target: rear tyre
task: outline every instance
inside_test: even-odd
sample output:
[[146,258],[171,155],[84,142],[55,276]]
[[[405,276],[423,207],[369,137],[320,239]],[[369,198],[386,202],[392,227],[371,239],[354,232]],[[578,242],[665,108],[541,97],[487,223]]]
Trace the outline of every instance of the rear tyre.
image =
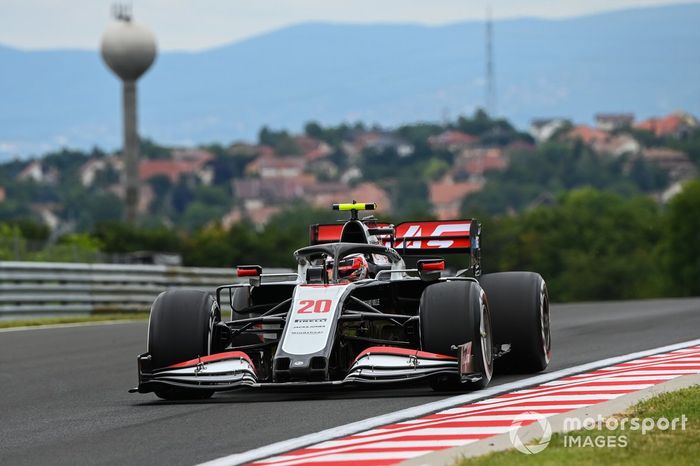
[[549,302],[546,283],[539,274],[531,272],[503,272],[483,275],[480,280],[481,285],[486,293],[492,313],[493,331],[494,340],[498,348],[503,344],[511,344],[511,351],[496,361],[496,367],[510,372],[529,373],[540,372],[548,366],[551,356],[551,340]]
[[[154,369],[163,368],[176,363],[211,354],[212,340],[212,330],[215,323],[221,320],[219,307],[211,294],[197,290],[171,290],[160,294],[153,303],[149,320],[148,339],[148,349]],[[169,400],[197,399],[210,398],[214,391],[191,390],[168,387],[155,392],[158,397]]]
[[451,348],[472,341],[472,352],[474,359],[476,372],[482,376],[478,382],[462,383],[457,376],[440,375],[431,380],[431,387],[436,390],[463,390],[484,388],[491,380],[493,373],[493,362],[491,322],[489,308],[481,288],[477,282],[460,280],[436,283],[427,287],[421,297],[419,312],[420,320],[420,337],[423,350],[458,357],[458,350]]

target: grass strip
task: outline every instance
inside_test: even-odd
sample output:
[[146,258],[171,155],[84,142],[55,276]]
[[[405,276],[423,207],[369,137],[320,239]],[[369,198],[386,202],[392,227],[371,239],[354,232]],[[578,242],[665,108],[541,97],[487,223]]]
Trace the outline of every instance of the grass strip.
[[[597,424],[592,430],[583,429],[565,433],[554,434],[547,448],[539,453],[527,455],[515,449],[492,453],[479,457],[463,459],[455,464],[463,466],[528,465],[548,466],[573,464],[588,466],[615,465],[646,466],[654,466],[666,464],[681,465],[700,465],[700,385],[659,395],[638,403],[625,412],[610,417],[621,423],[622,419],[627,419],[626,428],[607,429],[604,422],[600,431]],[[630,423],[634,418],[655,420],[655,427],[645,432],[630,429]],[[658,428],[660,419],[681,419],[684,415],[687,419],[683,431],[680,420],[676,425],[676,430]],[[612,419],[609,425],[615,425]]]

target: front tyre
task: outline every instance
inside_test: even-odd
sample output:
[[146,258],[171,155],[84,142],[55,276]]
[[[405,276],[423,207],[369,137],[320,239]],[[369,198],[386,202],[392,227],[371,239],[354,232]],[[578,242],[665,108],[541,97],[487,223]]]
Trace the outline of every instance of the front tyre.
[[443,282],[430,285],[425,289],[421,298],[419,311],[420,321],[420,337],[423,350],[440,354],[458,356],[458,350],[452,348],[472,341],[472,354],[474,358],[474,369],[481,377],[477,382],[463,383],[455,376],[440,375],[430,381],[434,390],[457,390],[485,388],[493,376],[493,348],[490,310],[484,292],[477,282],[460,280]]
[[[159,369],[180,362],[211,354],[213,325],[221,319],[219,307],[211,294],[197,290],[170,290],[160,294],[153,303],[150,314],[147,345],[153,367]],[[169,400],[196,399],[209,398],[214,393],[210,391],[178,389],[169,387],[155,392],[158,397]]]

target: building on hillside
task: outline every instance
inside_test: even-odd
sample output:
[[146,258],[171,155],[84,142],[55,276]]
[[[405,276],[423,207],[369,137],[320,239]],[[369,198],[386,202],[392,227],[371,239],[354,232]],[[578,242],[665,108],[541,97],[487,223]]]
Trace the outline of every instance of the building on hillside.
[[672,137],[682,139],[686,137],[692,131],[700,127],[698,120],[693,116],[684,112],[676,112],[665,117],[651,118],[635,124],[635,128],[652,132],[658,137]]
[[264,155],[259,157],[247,165],[245,170],[247,175],[258,176],[261,178],[292,178],[300,176],[305,169],[306,163],[303,157],[280,157],[268,155]]
[[[350,195],[349,201],[354,199],[360,202],[373,202],[377,204],[377,212],[384,213],[388,213],[392,212],[392,205],[391,198],[387,192],[375,183],[371,182],[365,182],[359,184],[350,190],[349,197]],[[339,198],[336,202],[348,202],[348,199],[343,199]]]
[[[139,201],[136,207],[138,213],[142,215],[148,214],[151,204],[155,199],[155,193],[151,185],[147,183],[142,183],[139,188]],[[108,187],[106,191],[113,194],[123,201],[125,197],[124,186],[121,182]]]
[[59,227],[61,221],[59,217],[56,213],[62,207],[60,204],[52,203],[32,203],[30,207],[33,212],[39,217],[44,224],[52,230],[54,230]]
[[0,203],[4,202],[6,199],[6,191],[4,187],[0,186]]
[[531,152],[537,149],[537,145],[533,142],[522,140],[516,140],[511,142],[503,148],[505,156],[509,156],[516,153],[523,152]]
[[655,197],[657,201],[662,204],[666,204],[677,195],[681,193],[684,187],[687,180],[681,180],[670,184],[663,192],[657,194]]
[[362,146],[356,141],[351,142],[349,141],[342,141],[340,147],[340,148],[344,154],[348,157],[349,160],[354,161],[358,159],[362,154]]
[[504,171],[508,166],[508,157],[504,154],[504,150],[500,148],[472,148],[463,150],[457,158],[453,166],[452,173],[454,179],[462,179],[466,178],[477,179],[483,178],[485,173],[491,171]]
[[630,134],[613,134],[606,130],[581,125],[573,128],[566,134],[566,139],[580,141],[591,147],[596,153],[610,155],[617,157],[626,154],[638,154],[643,146]]
[[183,149],[177,149],[173,150],[172,155],[173,160],[184,162],[191,164],[194,173],[201,183],[208,186],[213,183],[215,174],[213,164],[215,157],[213,153],[207,150],[199,148],[185,148]]
[[28,163],[21,171],[17,176],[17,179],[21,181],[27,181],[42,182],[44,178],[44,173],[43,168],[40,162],[35,160]]
[[599,143],[607,141],[611,135],[607,132],[596,128],[592,128],[584,125],[579,125],[571,129],[566,135],[566,139],[574,141],[578,140],[586,144],[591,146],[595,143]]
[[538,143],[544,142],[548,140],[559,130],[568,126],[571,126],[571,121],[566,118],[540,118],[531,120],[530,126],[528,132]]
[[60,177],[59,171],[54,167],[47,169],[39,160],[33,160],[27,164],[21,172],[17,175],[17,179],[21,181],[31,181],[42,184],[56,184]]
[[123,162],[121,158],[116,156],[108,156],[110,157],[92,158],[85,162],[79,169],[79,178],[83,187],[89,187],[93,185],[99,173],[106,170],[111,169],[120,174],[123,173]]
[[282,211],[281,207],[275,206],[259,206],[257,207],[248,209],[236,207],[234,208],[222,217],[221,221],[223,228],[228,229],[244,220],[248,220],[260,231],[269,221],[273,216]]
[[317,139],[304,135],[299,135],[294,137],[294,142],[301,152],[302,156],[307,162],[311,162],[328,157],[333,153],[332,147],[326,143]]
[[188,161],[197,162],[201,165],[205,165],[207,162],[211,161],[215,158],[213,153],[207,150],[199,148],[180,148],[172,150],[172,160],[184,160]]
[[147,183],[142,183],[139,188],[139,195],[137,209],[138,214],[148,214],[151,205],[155,199],[156,195],[151,185]]
[[340,179],[340,183],[347,185],[352,181],[356,179],[361,179],[363,176],[362,171],[358,167],[354,166],[349,168],[341,174]]
[[635,117],[633,113],[599,113],[595,115],[596,125],[598,129],[605,131],[612,131],[625,128],[630,128],[634,122]]
[[433,207],[433,211],[437,218],[442,220],[458,218],[460,214],[460,210],[463,199],[469,194],[477,192],[483,188],[484,181],[473,181],[457,182],[448,175],[441,180],[430,184],[429,187],[430,201]]
[[643,158],[648,161],[655,164],[664,170],[668,172],[671,181],[676,181],[688,179],[697,175],[697,169],[684,152],[669,148],[659,147],[661,148],[649,148],[643,149],[641,153]]
[[288,202],[298,199],[302,199],[308,191],[308,189],[316,183],[315,177],[309,175],[302,175],[292,178],[288,177],[274,178],[257,178],[235,179],[232,181],[234,194],[237,199],[244,202],[247,206],[254,205],[271,205]]
[[322,159],[317,159],[306,165],[306,169],[308,173],[315,175],[318,179],[334,179],[338,176],[339,172],[338,166],[330,160],[325,158],[320,158]]
[[155,159],[141,160],[139,164],[139,177],[141,181],[146,181],[157,176],[164,176],[168,178],[171,183],[175,184],[184,176],[191,175],[199,179],[203,184],[208,185],[213,181],[214,173],[209,159],[204,158],[198,159]]
[[325,143],[321,143],[318,147],[314,149],[303,154],[304,159],[308,162],[312,162],[327,158],[333,153],[333,149],[329,145]]
[[317,182],[307,187],[304,197],[307,202],[316,208],[323,209],[327,209],[334,203],[343,202],[347,202],[347,200],[338,201],[338,199],[349,198],[349,186],[346,184],[335,182]]
[[310,136],[303,134],[293,136],[293,141],[296,146],[302,154],[312,151],[316,149],[321,145],[322,141]]
[[365,149],[371,150],[377,152],[382,152],[386,150],[394,150],[401,157],[406,157],[412,155],[414,151],[414,147],[402,138],[390,132],[384,131],[371,131],[358,134],[355,138],[353,142],[359,152]]
[[473,146],[479,143],[479,138],[459,131],[449,130],[437,135],[428,137],[428,143],[433,150],[447,150],[454,153]]
[[628,134],[622,134],[615,136],[611,136],[606,140],[597,140],[592,143],[592,147],[597,153],[611,155],[615,157],[618,157],[624,154],[638,154],[642,148],[641,144],[635,138]]
[[389,194],[383,189],[376,184],[371,182],[363,182],[354,187],[338,183],[316,183],[308,188],[305,200],[315,207],[321,209],[328,209],[332,204],[337,203],[349,202],[355,200],[358,202],[373,202],[377,204],[376,212],[387,213],[391,212],[392,206],[391,200]]

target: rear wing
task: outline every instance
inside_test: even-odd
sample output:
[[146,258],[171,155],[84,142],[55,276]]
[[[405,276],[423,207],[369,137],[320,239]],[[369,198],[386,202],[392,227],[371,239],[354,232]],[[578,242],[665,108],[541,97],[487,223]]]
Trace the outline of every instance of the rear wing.
[[[459,220],[427,221],[414,221],[404,222],[394,226],[390,224],[373,222],[366,224],[371,235],[373,230],[382,230],[379,234],[374,235],[386,246],[391,247],[403,256],[420,256],[454,254],[461,253],[470,255],[470,265],[477,277],[480,273],[480,235],[481,225],[474,219],[463,219]],[[310,245],[339,242],[344,224],[322,224],[312,225],[310,229]],[[393,234],[386,232],[393,227]]]

